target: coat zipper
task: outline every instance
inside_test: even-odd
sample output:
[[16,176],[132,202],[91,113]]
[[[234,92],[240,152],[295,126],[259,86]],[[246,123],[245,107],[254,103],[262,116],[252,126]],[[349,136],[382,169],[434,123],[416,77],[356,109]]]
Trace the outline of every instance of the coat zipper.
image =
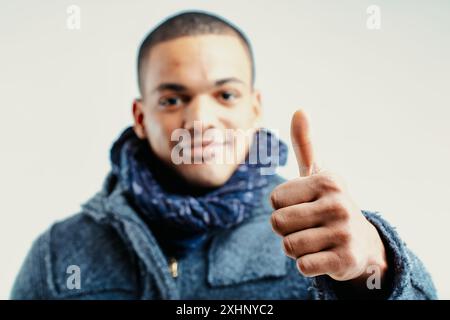
[[175,257],[171,257],[170,260],[169,265],[169,269],[171,274],[173,278],[177,278],[178,276],[178,262]]

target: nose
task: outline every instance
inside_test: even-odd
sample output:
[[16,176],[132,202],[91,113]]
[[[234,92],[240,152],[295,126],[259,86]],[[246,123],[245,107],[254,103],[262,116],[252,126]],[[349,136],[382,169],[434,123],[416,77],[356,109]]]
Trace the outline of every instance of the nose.
[[188,106],[184,110],[184,123],[183,128],[191,131],[200,129],[202,130],[206,130],[210,128],[214,128],[218,126],[218,122],[217,111],[214,105],[214,102],[210,100],[207,96],[202,96],[200,95],[193,98],[190,102]]

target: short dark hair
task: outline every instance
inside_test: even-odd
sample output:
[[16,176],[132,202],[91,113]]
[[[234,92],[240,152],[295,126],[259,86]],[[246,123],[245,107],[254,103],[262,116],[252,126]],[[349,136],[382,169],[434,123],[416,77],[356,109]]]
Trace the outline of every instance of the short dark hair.
[[242,42],[248,53],[251,64],[252,81],[252,85],[254,84],[255,72],[255,64],[251,45],[244,33],[231,23],[220,17],[213,14],[201,11],[185,11],[170,17],[163,21],[148,34],[142,42],[139,49],[138,56],[137,66],[138,84],[141,95],[143,95],[143,81],[144,63],[152,47],[160,43],[184,36],[191,36],[211,34],[229,34],[237,36]]

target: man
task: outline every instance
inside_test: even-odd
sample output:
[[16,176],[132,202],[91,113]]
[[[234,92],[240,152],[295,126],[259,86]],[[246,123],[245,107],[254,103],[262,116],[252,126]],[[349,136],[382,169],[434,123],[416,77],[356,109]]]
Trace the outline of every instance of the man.
[[[431,278],[418,258],[408,250],[392,227],[377,214],[360,210],[339,177],[317,166],[308,134],[308,122],[302,110],[294,114],[291,125],[293,147],[299,165],[300,177],[287,182],[269,170],[286,159],[286,145],[258,125],[261,115],[260,94],[253,86],[255,76],[252,50],[247,39],[236,27],[216,16],[201,12],[185,12],[165,20],[147,36],[140,47],[138,59],[138,80],[141,97],[133,102],[134,126],[125,130],[111,148],[112,169],[101,191],[83,206],[82,212],[54,225],[36,240],[16,280],[12,293],[12,299],[324,299],[367,298],[392,299],[435,299],[436,295]],[[233,154],[233,161],[217,161],[227,154]],[[242,132],[230,135],[225,132]]]

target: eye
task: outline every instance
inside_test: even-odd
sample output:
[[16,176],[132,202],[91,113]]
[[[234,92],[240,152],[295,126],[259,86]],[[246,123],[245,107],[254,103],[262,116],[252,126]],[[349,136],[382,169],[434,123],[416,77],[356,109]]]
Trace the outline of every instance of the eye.
[[238,98],[238,96],[235,92],[229,91],[222,91],[221,93],[220,91],[219,98],[222,100],[226,102],[232,102]]
[[158,104],[160,107],[167,108],[172,108],[181,106],[183,104],[183,100],[182,97],[176,96],[171,96],[167,97],[164,97],[159,99]]

